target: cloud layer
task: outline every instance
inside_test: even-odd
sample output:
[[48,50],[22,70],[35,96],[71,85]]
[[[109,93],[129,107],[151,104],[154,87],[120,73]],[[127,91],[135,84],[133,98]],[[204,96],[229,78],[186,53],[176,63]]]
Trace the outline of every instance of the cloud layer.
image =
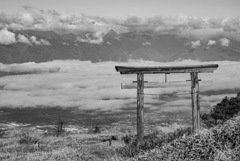
[[137,31],[145,30],[156,31],[162,34],[168,33],[178,35],[178,36],[192,38],[196,40],[204,40],[221,35],[227,38],[231,38],[235,39],[240,40],[239,36],[240,32],[240,17],[232,18],[203,18],[191,16],[187,16],[180,14],[176,16],[169,17],[163,16],[159,16],[148,18],[143,19],[135,16],[130,16],[126,19],[113,19],[95,16],[88,16],[83,14],[79,15],[74,14],[70,13],[61,13],[54,10],[39,10],[24,6],[24,12],[13,15],[10,15],[3,13],[0,14],[0,28],[6,27],[10,29],[17,30],[31,29],[36,30],[48,30],[54,31],[58,33],[75,33],[80,34],[88,32],[104,31],[109,29],[113,29],[118,32]]
[[[120,89],[121,83],[129,83],[136,80],[136,75],[121,75],[115,71],[115,65],[134,66],[144,65],[151,66],[183,65],[210,64],[215,63],[219,64],[219,68],[214,73],[206,74],[199,74],[199,78],[203,80],[210,80],[215,83],[209,87],[200,87],[201,94],[200,101],[201,109],[206,110],[227,95],[232,97],[236,93],[226,93],[226,90],[231,91],[240,88],[240,76],[237,74],[240,69],[240,62],[230,62],[226,61],[220,62],[202,62],[187,60],[178,62],[164,63],[146,61],[142,61],[123,63],[109,62],[93,63],[86,61],[67,61],[57,61],[42,63],[30,63],[6,65],[0,63],[0,72],[21,73],[33,73],[31,74],[6,76],[0,78],[0,107],[10,107],[14,108],[23,107],[41,107],[45,108],[52,107],[61,107],[63,108],[76,107],[82,110],[92,110],[113,112],[122,111],[125,109],[136,107],[136,89],[124,90]],[[181,87],[177,88],[167,88],[145,89],[145,107],[151,110],[155,110],[159,112],[167,112],[191,110],[190,87]],[[168,78],[169,81],[185,81],[189,79],[189,74],[171,74]],[[164,81],[164,75],[146,75],[144,80],[151,82]]]
[[199,40],[195,41],[196,42],[192,41],[191,43],[191,47],[193,48],[196,48],[197,46],[201,46],[201,44]]
[[23,35],[20,34],[17,36],[18,42],[23,43],[30,45],[32,45],[32,44],[29,40],[28,38]]
[[1,30],[0,31],[0,44],[7,45],[11,44],[16,43],[15,34],[15,33],[10,32],[5,28]]
[[207,45],[215,45],[216,43],[216,41],[214,40],[209,40]]
[[225,38],[223,38],[219,40],[221,45],[224,46],[229,46],[230,42],[231,41]]
[[6,28],[4,28],[0,30],[0,44],[5,45],[9,45],[14,44],[20,42],[18,43],[23,43],[29,45],[51,45],[51,43],[46,40],[42,39],[38,40],[37,39],[35,36],[31,36],[29,39],[24,35],[20,34],[16,35],[15,33],[10,31]]

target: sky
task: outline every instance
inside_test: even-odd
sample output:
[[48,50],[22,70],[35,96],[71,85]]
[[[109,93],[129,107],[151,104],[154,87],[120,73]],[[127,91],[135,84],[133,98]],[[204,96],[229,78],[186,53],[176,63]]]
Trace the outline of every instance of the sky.
[[165,16],[171,16],[179,14],[183,14],[188,16],[209,17],[233,17],[240,16],[240,0],[1,0],[0,11],[7,13],[11,13],[20,12],[22,6],[30,6],[36,9],[51,10],[55,10],[61,12],[73,12],[78,14],[81,13],[89,15],[105,17],[114,18],[126,18],[129,16],[136,16],[144,18],[162,15]]
[[[240,0],[123,0],[119,1],[113,0],[41,0],[1,0],[0,11],[0,34],[2,38],[10,37],[14,37],[13,33],[8,33],[8,30],[34,30],[53,31],[59,34],[64,34],[73,33],[80,35],[89,32],[97,32],[97,36],[102,35],[112,29],[118,33],[137,31],[154,31],[160,34],[173,34],[182,37],[189,37],[198,40],[210,40],[210,37],[217,37],[219,36],[240,41]],[[21,34],[18,40],[23,41],[29,41]],[[13,39],[9,39],[8,44],[18,42]],[[47,41],[45,44],[49,44]]]

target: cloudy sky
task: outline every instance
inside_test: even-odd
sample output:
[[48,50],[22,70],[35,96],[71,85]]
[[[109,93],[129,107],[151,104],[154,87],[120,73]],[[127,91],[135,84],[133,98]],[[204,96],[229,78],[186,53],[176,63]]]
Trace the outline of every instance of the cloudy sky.
[[11,13],[19,11],[22,6],[31,6],[38,9],[50,10],[65,11],[79,13],[83,13],[89,15],[108,17],[117,18],[125,18],[128,16],[151,17],[161,15],[170,16],[175,15],[180,13],[186,15],[190,16],[207,17],[234,17],[239,16],[240,4],[240,0],[1,0],[0,11]]
[[[233,38],[240,41],[240,0],[234,0],[163,0],[123,0],[119,1],[113,0],[43,0],[1,0],[0,11],[0,29],[4,29],[2,35],[6,35],[6,29],[17,30],[31,29],[32,30],[51,30],[61,34],[64,33],[75,33],[80,34],[88,32],[97,32],[95,31],[105,32],[112,29],[119,33],[140,30],[151,30],[163,33],[171,33],[186,37],[193,37],[197,40],[209,39],[208,37],[216,36],[220,34],[227,38]],[[19,39],[24,42],[24,37],[20,35]]]

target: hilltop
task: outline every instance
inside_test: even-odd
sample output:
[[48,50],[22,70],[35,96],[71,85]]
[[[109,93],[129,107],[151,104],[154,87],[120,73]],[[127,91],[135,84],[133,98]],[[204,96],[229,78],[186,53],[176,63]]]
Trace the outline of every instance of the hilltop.
[[[198,132],[192,134],[189,128],[183,129],[179,129],[173,132],[167,133],[163,133],[160,131],[154,131],[147,134],[142,142],[137,147],[134,137],[134,133],[129,133],[126,126],[123,126],[121,130],[112,129],[107,131],[101,131],[100,127],[96,126],[87,133],[73,133],[60,128],[59,123],[50,130],[44,131],[33,128],[22,127],[18,128],[3,130],[0,131],[0,159],[3,160],[95,160],[139,160],[143,161],[160,160],[164,161],[171,160],[193,160],[236,161],[240,160],[239,149],[240,151],[240,114],[236,115],[239,111],[240,93],[235,97],[225,98],[214,107],[212,111],[216,111],[224,106],[230,113],[221,112],[225,114],[229,120],[222,122],[218,122],[218,125],[211,128],[205,128]],[[235,111],[235,115],[231,115],[233,111]],[[219,118],[218,119],[226,120],[224,118]]]
[[240,160],[239,149],[240,151],[240,116],[238,116],[229,120],[222,125],[218,125],[210,129],[205,129],[195,134],[188,136],[185,138],[181,138],[177,139],[170,143],[166,144],[162,147],[156,148],[137,156],[135,159],[143,161],[160,160],[214,160],[218,161],[222,160],[227,161],[236,161]]
[[[205,160],[214,160],[218,161],[222,160],[229,161],[238,161],[240,158],[239,152],[240,144],[240,115],[234,118],[229,120],[222,125],[219,125],[210,129],[205,129],[197,133],[185,137],[183,136],[161,146],[150,150],[144,151],[131,158],[122,156],[119,152],[119,150],[127,145],[120,139],[127,134],[117,132],[99,133],[96,134],[92,133],[78,134],[64,133],[58,137],[55,136],[49,133],[44,133],[43,131],[39,131],[33,128],[25,128],[11,129],[7,131],[3,138],[0,138],[1,151],[0,156],[1,160],[70,160],[137,160],[145,161],[158,160],[198,160],[196,159]],[[109,140],[110,136],[117,136],[117,140],[112,142],[112,146],[109,146]]]

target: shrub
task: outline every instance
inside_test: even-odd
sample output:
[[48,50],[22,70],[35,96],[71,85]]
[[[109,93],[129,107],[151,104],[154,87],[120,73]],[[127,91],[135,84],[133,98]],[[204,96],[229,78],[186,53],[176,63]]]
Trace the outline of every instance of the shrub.
[[57,123],[55,129],[55,133],[57,137],[64,132],[63,127],[64,122],[63,122],[61,118],[60,117],[57,121]]
[[215,126],[215,127],[209,130],[204,130],[200,132],[185,138],[180,138],[173,141],[169,143],[165,144],[159,148],[156,148],[141,155],[136,156],[137,160],[147,161],[156,160],[163,160],[161,161],[168,160],[214,160],[218,161],[222,160],[231,161],[240,161],[240,134],[240,116],[235,120],[229,120],[222,125]]
[[27,131],[25,132],[20,133],[20,137],[19,144],[35,144],[40,140],[38,138],[30,136],[29,132]]
[[208,127],[212,127],[222,123],[231,118],[235,115],[239,113],[240,109],[240,92],[239,92],[236,97],[230,97],[232,98],[226,97],[219,103],[215,106],[213,108],[210,112],[209,114],[201,114],[201,117],[203,121]]
[[95,135],[96,133],[100,133],[101,131],[101,129],[99,125],[95,125],[94,130]]
[[155,148],[157,147],[161,147],[163,144],[171,142],[176,139],[181,137],[190,135],[192,132],[192,130],[189,126],[188,128],[184,128],[178,129],[176,131],[166,134],[162,134],[159,136],[160,133],[158,131],[154,131],[151,133],[143,137],[143,138],[139,143],[138,141],[136,137],[136,136],[129,135],[125,136],[122,138],[126,144],[124,147],[121,147],[118,149],[117,150],[122,156],[127,157],[132,157],[144,151],[150,150]]
[[4,138],[3,137],[6,132],[6,130],[4,129],[0,129],[0,138]]
[[89,133],[92,134],[96,134],[101,133],[101,127],[98,125],[96,125],[92,127],[93,128],[89,130]]
[[102,127],[97,124],[96,125],[91,127],[88,132],[90,134],[97,134],[101,133],[102,129]]
[[135,136],[131,134],[130,134],[123,136],[122,139],[123,140],[125,144],[129,144],[130,142],[134,140]]

